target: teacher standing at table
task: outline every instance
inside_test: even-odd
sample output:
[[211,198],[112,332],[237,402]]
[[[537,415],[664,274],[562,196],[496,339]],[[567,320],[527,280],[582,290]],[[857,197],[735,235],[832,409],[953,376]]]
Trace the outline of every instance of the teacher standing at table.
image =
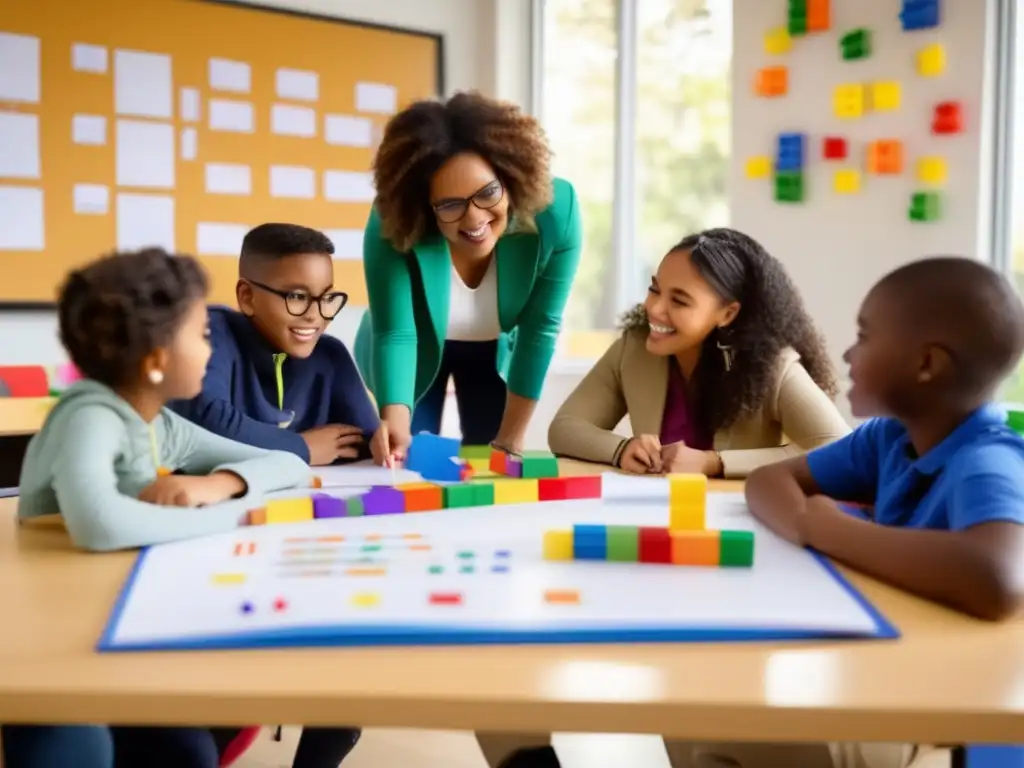
[[520,451],[552,358],[566,301],[579,262],[581,242],[580,208],[573,186],[550,175],[550,149],[540,123],[515,106],[473,93],[460,93],[445,102],[423,101],[413,104],[390,119],[374,162],[375,203],[364,234],[364,268],[370,304],[356,339],[356,360],[377,401],[383,426],[372,445],[375,461],[403,460],[413,435],[420,431],[439,433],[449,380],[453,378],[464,443]]

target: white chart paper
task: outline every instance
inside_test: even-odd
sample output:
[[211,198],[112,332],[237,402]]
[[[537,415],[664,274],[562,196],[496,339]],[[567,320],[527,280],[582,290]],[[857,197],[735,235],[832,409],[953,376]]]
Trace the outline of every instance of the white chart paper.
[[332,229],[324,231],[335,247],[335,252],[333,256],[334,260],[359,260],[363,258],[363,251],[364,229]]
[[196,159],[197,155],[197,130],[194,128],[182,128],[180,138],[180,155],[182,160],[192,161]]
[[104,74],[108,73],[108,51],[106,47],[97,45],[82,43],[74,43],[72,47],[72,66],[73,70],[85,73]]
[[117,230],[117,247],[122,250],[138,249],[152,246],[161,247],[171,252],[175,251],[175,213],[174,198],[169,196],[125,193],[118,193],[116,202]]
[[92,215],[104,215],[108,213],[109,207],[109,189],[106,185],[96,184],[83,184],[74,185],[74,210],[75,214]]
[[272,197],[286,198],[313,199],[316,195],[316,175],[313,169],[299,166],[270,166],[270,192]]
[[218,58],[210,58],[208,65],[208,72],[209,86],[215,90],[246,94],[250,92],[251,84],[251,67],[247,63]]
[[377,466],[368,460],[351,464],[338,466],[317,467],[314,471],[321,481],[323,488],[358,488],[374,486],[390,486],[403,483],[422,482],[422,476],[407,469],[397,468],[393,471],[389,468]]
[[237,258],[240,254],[242,242],[250,227],[243,224],[201,222],[197,224],[196,238],[198,254],[202,256],[223,256]]
[[375,195],[372,174],[364,172],[340,171],[324,171],[324,197],[333,202],[361,203],[373,201]]
[[209,127],[211,130],[231,132],[250,133],[254,132],[254,117],[252,104],[248,102],[224,99],[211,99],[208,104]]
[[324,127],[326,143],[334,145],[368,148],[373,145],[373,122],[369,118],[344,115],[329,115],[325,116]]
[[40,41],[38,37],[0,31],[0,102],[5,101],[36,104],[40,101],[41,89]]
[[199,91],[195,88],[190,88],[184,87],[179,90],[179,115],[181,120],[187,122],[196,122],[200,120],[200,96]]
[[271,112],[271,131],[276,134],[308,138],[316,137],[316,112],[311,108],[294,106],[282,104],[273,104]]
[[0,251],[42,251],[45,246],[44,207],[43,191],[37,188],[5,186],[0,186]]
[[114,56],[115,111],[118,115],[168,119],[173,118],[173,90],[171,56],[163,54],[124,50],[116,50]]
[[319,78],[316,72],[282,68],[276,70],[275,81],[276,94],[279,98],[302,101],[317,101],[319,93]]
[[175,187],[175,132],[172,125],[128,120],[116,120],[116,176],[117,186],[168,189]]
[[95,115],[75,114],[72,119],[72,139],[74,143],[83,145],[102,146],[106,144],[107,120],[105,116]]
[[39,179],[40,173],[39,118],[34,114],[15,112],[0,112],[0,178]]
[[212,194],[245,195],[251,194],[251,170],[249,165],[228,163],[206,163],[205,168],[205,192]]
[[397,87],[389,85],[365,82],[361,82],[356,84],[356,109],[361,112],[384,114],[394,114],[397,110]]

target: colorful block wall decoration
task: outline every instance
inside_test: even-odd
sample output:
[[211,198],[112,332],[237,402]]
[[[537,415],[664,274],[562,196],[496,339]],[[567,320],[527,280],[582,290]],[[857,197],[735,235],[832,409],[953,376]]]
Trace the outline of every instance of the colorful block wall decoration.
[[899,16],[903,30],[909,31],[934,28],[940,25],[940,13],[939,0],[903,0],[902,7]]
[[962,106],[959,101],[950,101],[936,104],[932,124],[932,133],[937,134],[956,134],[963,131],[963,123]]
[[804,201],[804,181],[802,172],[796,171],[794,172],[778,172],[775,177],[775,199],[779,202],[797,203]]
[[831,25],[830,0],[807,0],[807,32],[819,32],[828,30]]
[[772,165],[771,158],[764,156],[750,157],[746,162],[746,177],[752,179],[759,179],[766,178],[770,175]]
[[908,213],[909,220],[917,222],[930,222],[939,220],[941,217],[941,201],[938,192],[926,192],[922,191],[913,193]]
[[868,147],[867,163],[869,172],[873,174],[884,175],[900,174],[903,170],[903,146],[901,141],[891,139],[874,141]]
[[788,33],[792,36],[796,36],[805,35],[808,30],[808,0],[788,0]]
[[753,89],[757,95],[768,98],[782,96],[788,92],[788,68],[780,66],[765,67],[757,72]]
[[766,54],[773,55],[782,55],[789,52],[792,47],[792,39],[789,34],[788,29],[784,27],[780,27],[769,30],[764,37],[764,49]]
[[833,183],[834,191],[839,194],[854,194],[860,191],[861,181],[860,171],[853,169],[847,169],[836,170],[833,177]]
[[841,58],[848,61],[868,58],[872,52],[872,38],[870,30],[863,28],[858,28],[845,33],[840,39],[840,50]]
[[923,157],[918,160],[917,167],[917,177],[920,182],[931,185],[941,185],[945,183],[947,178],[947,165],[945,159],[941,157]]
[[824,159],[829,160],[842,160],[847,158],[848,152],[847,139],[833,136],[826,136],[823,141],[822,148],[822,154]]
[[874,111],[893,111],[899,109],[901,104],[901,84],[897,81],[881,81],[873,84],[871,88],[872,92],[871,106]]
[[918,74],[923,77],[937,77],[944,73],[946,66],[946,52],[944,46],[940,43],[934,43],[924,47],[917,53],[916,62]]
[[858,119],[863,116],[865,108],[865,89],[863,85],[858,83],[852,83],[836,86],[833,93],[833,107],[836,117],[843,119]]
[[776,171],[801,171],[805,167],[807,136],[802,133],[783,133],[778,136],[775,163]]

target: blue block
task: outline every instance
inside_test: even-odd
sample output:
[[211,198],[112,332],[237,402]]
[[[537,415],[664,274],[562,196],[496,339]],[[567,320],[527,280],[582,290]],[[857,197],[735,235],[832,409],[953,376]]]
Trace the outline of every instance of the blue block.
[[908,31],[933,28],[939,26],[940,18],[939,0],[905,0],[900,16],[903,30]]
[[573,531],[573,557],[577,560],[607,560],[607,528],[602,525],[575,525]]
[[460,441],[455,438],[444,438],[424,431],[413,437],[405,464],[406,468],[421,475],[425,481],[451,481],[458,482],[461,478],[460,473],[464,463],[459,457]]
[[800,133],[783,133],[778,136],[776,159],[776,170],[785,172],[803,170],[805,164],[806,148],[806,134]]

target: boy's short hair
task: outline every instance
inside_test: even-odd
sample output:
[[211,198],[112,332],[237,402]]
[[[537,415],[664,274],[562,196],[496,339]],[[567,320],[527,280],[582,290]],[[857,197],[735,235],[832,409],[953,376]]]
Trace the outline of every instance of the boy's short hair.
[[320,231],[299,225],[283,223],[266,223],[256,227],[247,233],[242,244],[239,267],[243,274],[262,263],[298,254],[324,254],[330,256],[334,254],[335,248],[330,239]]
[[960,257],[931,257],[912,262],[891,272],[880,280],[876,288],[890,293],[908,310],[901,314],[907,322],[946,347],[953,358],[959,383],[965,391],[972,393],[988,392],[1010,373],[1020,360],[1024,344],[1024,304],[1014,287],[1002,273],[976,260]]

